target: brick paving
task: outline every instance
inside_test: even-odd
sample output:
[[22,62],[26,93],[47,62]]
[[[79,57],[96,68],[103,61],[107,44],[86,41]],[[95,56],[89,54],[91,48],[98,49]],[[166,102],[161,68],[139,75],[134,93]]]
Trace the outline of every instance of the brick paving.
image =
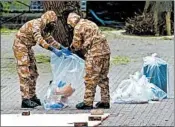
[[[112,93],[116,88],[121,81],[129,77],[129,75],[137,71],[140,71],[143,63],[143,57],[151,54],[155,52],[163,59],[169,63],[170,72],[170,76],[171,92],[173,96],[174,86],[174,40],[166,40],[162,38],[137,37],[123,36],[116,36],[109,40],[110,47],[112,52],[111,57],[118,55],[122,56],[126,56],[130,58],[130,62],[128,64],[120,65],[113,65],[110,69],[109,78],[110,76],[110,92]],[[111,113],[110,117],[102,123],[102,126],[174,126],[174,99],[165,99],[160,102],[145,104],[112,104],[110,109],[103,111]],[[15,63],[12,48],[14,36],[13,32],[12,34],[6,35],[2,34],[1,37],[1,114],[12,114],[21,113],[24,109],[20,108],[21,101],[19,87],[19,83],[15,67]],[[49,82],[52,78],[51,71],[49,63],[38,63],[37,66],[40,74],[39,78],[37,82],[37,91],[38,97],[42,99],[48,87]],[[75,93],[72,97],[71,103],[69,107],[60,111],[45,111],[42,106],[35,109],[30,109],[32,113],[41,113],[39,114],[48,113],[71,113],[86,113],[90,111],[75,110],[75,104],[83,100],[84,88],[83,84]],[[34,49],[36,55],[41,54],[49,56],[50,55],[49,51],[44,50],[37,45]],[[99,88],[97,91],[95,101],[100,100]]]

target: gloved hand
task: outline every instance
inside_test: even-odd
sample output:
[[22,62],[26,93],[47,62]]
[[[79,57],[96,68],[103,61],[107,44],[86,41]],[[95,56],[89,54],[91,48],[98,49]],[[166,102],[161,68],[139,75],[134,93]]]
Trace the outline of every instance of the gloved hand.
[[63,48],[62,50],[61,48],[62,53],[66,54],[67,56],[72,55],[72,52],[67,48]]
[[62,54],[62,51],[55,48],[51,46],[49,48],[50,52],[51,50],[54,54],[55,52],[55,56],[56,54],[59,58]]
[[66,86],[66,82],[60,81],[57,86],[59,87],[59,88],[64,86],[65,84]]

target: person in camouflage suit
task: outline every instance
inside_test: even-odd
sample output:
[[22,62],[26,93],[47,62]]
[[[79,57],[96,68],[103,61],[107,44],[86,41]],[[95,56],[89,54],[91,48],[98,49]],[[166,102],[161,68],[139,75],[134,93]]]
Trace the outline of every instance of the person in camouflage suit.
[[72,43],[70,47],[72,51],[84,50],[85,60],[85,67],[86,73],[84,78],[85,80],[85,88],[84,101],[76,105],[77,110],[78,109],[92,109],[93,107],[93,103],[97,84],[101,89],[101,101],[96,104],[96,108],[110,108],[110,104],[109,85],[109,80],[107,74],[108,76],[110,61],[110,50],[109,46],[105,37],[101,32],[98,26],[94,23],[93,22],[86,19],[81,19],[80,16],[75,13],[70,13],[68,16],[67,22],[70,26],[74,27],[74,34]]
[[53,30],[56,24],[57,17],[54,11],[48,11],[42,15],[41,18],[34,19],[24,24],[19,30],[16,35],[13,46],[14,55],[17,61],[17,71],[19,76],[20,84],[20,88],[22,99],[22,103],[21,107],[24,108],[33,108],[41,104],[40,100],[37,97],[35,92],[36,88],[36,82],[37,78],[39,75],[37,71],[36,62],[34,55],[34,53],[32,47],[38,44],[42,47],[53,52],[58,56],[62,56],[62,51],[57,49],[61,49],[62,46],[57,42],[54,39],[51,35],[51,33]]

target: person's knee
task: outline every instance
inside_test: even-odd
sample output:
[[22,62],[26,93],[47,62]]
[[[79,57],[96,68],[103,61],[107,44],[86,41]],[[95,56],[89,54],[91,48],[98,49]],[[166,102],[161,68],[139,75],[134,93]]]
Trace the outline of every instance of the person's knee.
[[37,71],[38,70],[32,70],[34,71],[30,71],[30,77],[35,80],[37,79],[39,75]]
[[17,67],[18,75],[21,77],[26,78],[30,77],[30,74],[29,67],[25,65],[23,65],[25,66],[21,65]]
[[98,83],[100,80],[100,73],[94,72],[95,73],[87,74],[86,75],[84,78],[85,79],[85,83],[90,84],[98,84]]
[[33,84],[33,82],[30,76],[26,77],[21,77],[20,75],[20,85],[23,86],[28,86]]

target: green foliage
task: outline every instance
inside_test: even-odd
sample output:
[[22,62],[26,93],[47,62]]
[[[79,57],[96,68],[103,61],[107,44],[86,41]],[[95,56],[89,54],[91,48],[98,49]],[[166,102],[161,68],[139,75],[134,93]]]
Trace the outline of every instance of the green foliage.
[[36,54],[36,59],[37,63],[46,63],[50,62],[50,57],[42,54],[38,54],[37,56]]
[[[24,9],[22,10],[27,9],[29,8],[26,6],[27,5],[30,5],[30,3],[32,1],[28,0],[10,0],[8,1],[3,1],[1,2],[3,6],[3,10],[7,12],[8,12],[13,9],[17,10],[20,9]],[[25,5],[23,4],[27,4]]]
[[126,64],[130,62],[130,58],[126,56],[116,56],[112,58],[111,61],[111,65],[117,65],[122,64]]
[[0,32],[3,34],[9,34],[15,32],[17,32],[17,29],[10,29],[3,27],[4,28],[0,28]]
[[171,37],[163,37],[163,40],[173,40],[173,38]]

